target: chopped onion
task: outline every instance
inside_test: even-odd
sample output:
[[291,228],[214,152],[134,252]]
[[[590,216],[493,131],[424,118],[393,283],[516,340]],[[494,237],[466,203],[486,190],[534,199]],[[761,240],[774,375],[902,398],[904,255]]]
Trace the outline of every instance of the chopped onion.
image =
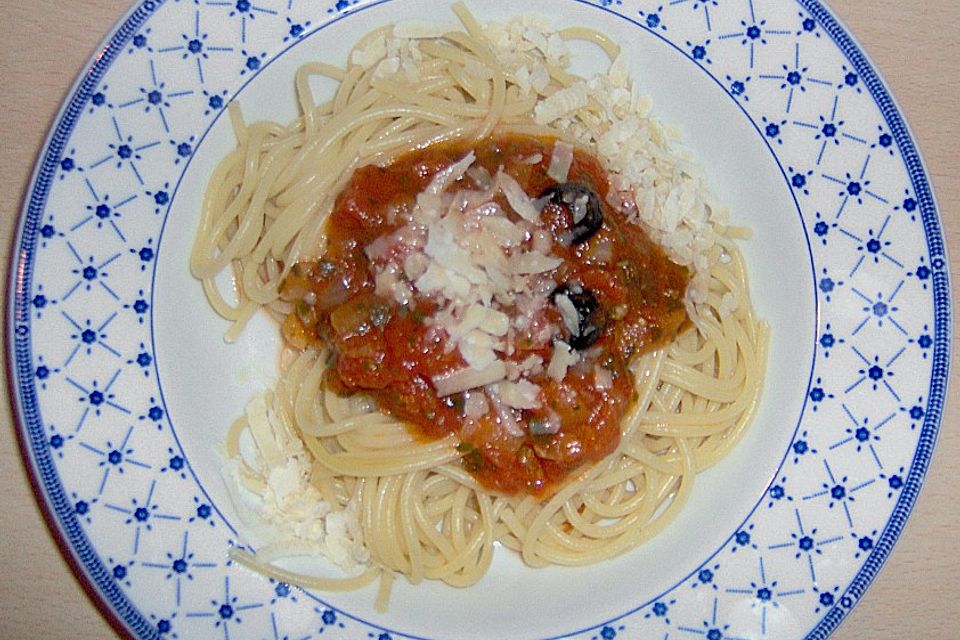
[[594,365],[594,380],[595,388],[599,390],[607,390],[613,387],[613,379],[610,370],[599,365]]

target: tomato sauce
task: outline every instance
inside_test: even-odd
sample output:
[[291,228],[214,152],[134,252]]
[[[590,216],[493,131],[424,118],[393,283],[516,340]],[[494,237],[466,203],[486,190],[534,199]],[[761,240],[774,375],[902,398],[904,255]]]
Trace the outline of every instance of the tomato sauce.
[[[437,304],[423,295],[404,305],[377,295],[373,268],[365,250],[372,242],[404,225],[420,194],[436,174],[474,150],[477,165],[492,175],[500,169],[512,177],[534,198],[557,183],[547,174],[555,139],[510,135],[478,141],[437,144],[405,154],[385,167],[369,166],[358,169],[338,197],[327,227],[327,246],[321,260],[296,264],[282,286],[281,295],[295,304],[283,325],[284,338],[294,348],[326,345],[336,358],[328,373],[328,383],[343,394],[362,392],[374,398],[382,410],[407,422],[415,433],[432,439],[458,434],[464,466],[488,489],[507,494],[528,493],[542,498],[555,491],[574,470],[612,454],[620,441],[620,423],[634,397],[632,377],[627,368],[630,359],[671,340],[688,325],[683,300],[690,273],[674,263],[640,229],[607,203],[608,176],[599,160],[577,148],[567,178],[593,191],[601,204],[603,225],[580,245],[569,242],[573,219],[570,209],[553,202],[544,205],[539,224],[553,236],[551,255],[564,260],[550,275],[558,285],[573,282],[594,294],[599,335],[581,354],[582,365],[573,365],[559,382],[542,372],[529,377],[539,387],[543,401],[540,408],[513,410],[524,430],[524,436],[506,434],[494,410],[478,418],[465,418],[463,393],[439,397],[431,381],[434,376],[466,366],[458,350],[449,348],[427,320],[437,311]],[[534,354],[549,363],[553,348],[519,335],[508,358],[517,363]],[[549,304],[540,319],[558,328],[556,339],[564,339],[561,312]],[[475,188],[469,176],[463,176],[447,190]],[[559,419],[559,431],[544,434],[537,426]],[[494,200],[518,220],[502,193]],[[603,384],[598,384],[597,368],[603,369]]]

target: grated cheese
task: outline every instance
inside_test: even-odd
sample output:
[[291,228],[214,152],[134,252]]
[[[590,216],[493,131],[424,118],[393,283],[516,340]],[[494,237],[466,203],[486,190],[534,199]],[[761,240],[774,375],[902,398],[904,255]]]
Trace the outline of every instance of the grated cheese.
[[496,360],[483,369],[478,369],[467,367],[435,376],[431,379],[439,397],[443,397],[453,394],[493,384],[506,378],[506,367],[502,361]]
[[507,406],[518,409],[537,409],[541,407],[540,390],[539,386],[525,379],[521,379],[515,382],[501,382],[497,384],[497,391],[502,402]]
[[497,181],[502,191],[510,205],[516,213],[529,222],[538,224],[540,216],[540,211],[534,206],[533,201],[524,191],[520,184],[511,176],[500,170],[497,175]]
[[562,381],[566,375],[568,368],[578,363],[580,359],[579,354],[575,351],[565,342],[558,340],[553,343],[553,351],[551,359],[547,369],[547,376],[556,381]]
[[554,301],[560,311],[563,322],[570,334],[575,335],[579,335],[579,324],[580,326],[579,314],[575,306],[567,294],[559,294],[555,296]]
[[574,156],[574,149],[572,145],[563,141],[557,141],[554,145],[547,173],[549,177],[559,183],[567,182],[567,180]]

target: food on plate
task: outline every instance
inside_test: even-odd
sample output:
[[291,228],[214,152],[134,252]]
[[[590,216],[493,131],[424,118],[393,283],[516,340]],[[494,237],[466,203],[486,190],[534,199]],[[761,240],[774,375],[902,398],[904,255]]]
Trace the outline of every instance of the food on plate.
[[[278,579],[322,589],[352,589],[381,578],[379,606],[384,606],[393,575],[466,587],[481,579],[501,546],[518,553],[529,566],[590,564],[621,554],[661,531],[688,498],[696,474],[722,457],[739,439],[754,411],[762,385],[768,329],[752,311],[744,264],[735,242],[747,232],[728,225],[728,212],[713,197],[677,134],[650,114],[650,104],[629,77],[627,60],[606,36],[583,28],[553,29],[544,19],[528,16],[482,25],[461,5],[454,5],[461,27],[409,21],[375,30],[357,42],[344,69],[316,62],[302,66],[294,80],[302,116],[290,124],[246,123],[235,105],[230,109],[238,144],[212,175],[190,264],[215,310],[234,323],[227,336],[233,339],[261,308],[276,317],[284,341],[276,387],[253,399],[231,429],[224,447],[238,502],[266,527],[256,552],[236,550],[234,559]],[[571,74],[569,40],[593,41],[610,57],[609,69],[588,79]],[[299,575],[277,561],[297,555],[319,555],[341,566],[347,577]],[[332,99],[316,104],[309,82],[317,74],[339,82]],[[233,273],[234,301],[218,275]]]

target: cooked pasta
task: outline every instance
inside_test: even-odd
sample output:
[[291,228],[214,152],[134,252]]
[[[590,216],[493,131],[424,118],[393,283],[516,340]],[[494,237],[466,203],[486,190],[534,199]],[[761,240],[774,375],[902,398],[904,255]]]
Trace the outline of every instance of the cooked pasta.
[[[403,24],[374,31],[358,42],[345,69],[315,62],[299,68],[294,81],[301,116],[289,124],[245,122],[235,104],[230,111],[238,146],[220,162],[211,178],[190,263],[215,311],[233,322],[227,339],[234,338],[261,308],[282,322],[297,306],[281,293],[296,264],[319,260],[328,246],[328,224],[339,196],[357,169],[371,165],[386,166],[408,151],[456,141],[464,145],[496,135],[545,136],[591,150],[604,162],[612,180],[606,200],[663,246],[670,258],[693,274],[684,302],[689,328],[629,362],[632,400],[619,425],[619,444],[599,462],[582,465],[549,491],[509,495],[486,486],[464,464],[460,436],[425,438],[361,393],[345,397],[328,383],[334,353],[323,344],[289,345],[283,354],[277,387],[251,404],[229,431],[225,449],[244,491],[272,507],[259,513],[279,531],[257,554],[236,550],[234,559],[277,579],[323,590],[354,589],[381,578],[379,606],[384,607],[394,573],[414,583],[435,579],[462,588],[480,581],[501,546],[518,553],[528,566],[591,564],[622,554],[662,531],[686,502],[698,473],[720,460],[738,441],[754,415],[763,382],[768,328],[753,315],[744,262],[735,244],[744,231],[731,228],[665,127],[649,116],[646,101],[630,84],[617,45],[604,35],[582,28],[553,31],[528,19],[481,26],[460,4],[454,7],[464,29],[439,33],[427,25]],[[568,72],[565,39],[583,39],[599,45],[613,61],[609,72],[587,81]],[[275,559],[302,554],[324,554],[351,572],[348,578],[300,576],[277,567]],[[334,79],[339,84],[332,99],[316,104],[308,82],[314,74]],[[220,291],[216,277],[229,268],[235,273],[236,302]],[[288,490],[276,489],[278,469],[293,468],[300,484]],[[311,525],[311,518],[328,518],[340,513],[348,524]],[[326,505],[304,517],[302,501]],[[282,524],[296,510],[297,526]],[[673,216],[678,199],[686,210]]]

